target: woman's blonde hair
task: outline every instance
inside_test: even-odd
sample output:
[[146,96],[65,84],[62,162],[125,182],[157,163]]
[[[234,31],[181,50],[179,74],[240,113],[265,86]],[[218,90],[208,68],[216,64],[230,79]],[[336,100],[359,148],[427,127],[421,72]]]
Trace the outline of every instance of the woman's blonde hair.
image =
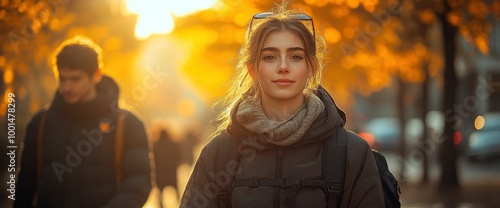
[[290,31],[296,34],[304,44],[306,60],[308,67],[313,70],[313,75],[307,82],[305,92],[314,92],[318,87],[321,81],[323,65],[322,61],[326,47],[325,41],[314,32],[312,19],[308,21],[312,26],[308,27],[304,24],[305,20],[293,18],[298,14],[285,9],[286,6],[280,6],[277,12],[263,19],[256,20],[252,20],[247,30],[247,36],[244,43],[240,49],[238,55],[238,61],[235,67],[235,72],[228,83],[229,87],[228,92],[224,98],[216,104],[223,108],[215,119],[217,127],[211,137],[215,136],[224,131],[230,125],[232,109],[239,103],[240,99],[251,96],[258,101],[260,97],[260,93],[258,81],[248,76],[250,72],[258,67],[262,48],[265,40],[272,32],[284,30]]

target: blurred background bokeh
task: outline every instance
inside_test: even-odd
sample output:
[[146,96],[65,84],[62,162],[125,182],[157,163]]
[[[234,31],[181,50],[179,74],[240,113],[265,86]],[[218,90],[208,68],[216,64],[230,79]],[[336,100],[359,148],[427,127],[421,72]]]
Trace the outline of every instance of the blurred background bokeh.
[[[500,18],[500,0],[294,0],[287,8],[310,14],[313,18],[317,33],[325,38],[327,46],[323,85],[332,95],[339,106],[348,113],[347,127],[363,136],[373,147],[382,151],[388,159],[391,170],[403,186],[402,205],[410,207],[487,207],[500,204],[499,200],[492,196],[500,194],[500,162],[494,158],[500,155]],[[182,145],[182,162],[178,169],[178,192],[181,194],[200,149],[207,141],[213,127],[210,121],[218,111],[214,104],[224,94],[237,57],[237,52],[244,40],[246,26],[254,13],[271,10],[278,1],[244,0],[86,0],[0,0],[0,85],[1,149],[7,152],[7,100],[9,92],[16,95],[16,145],[21,144],[26,125],[33,114],[50,104],[57,86],[50,62],[55,49],[63,40],[78,35],[88,36],[103,48],[104,73],[113,77],[120,86],[120,105],[140,115],[154,140],[161,128],[167,127],[174,141]],[[8,160],[2,155],[0,204],[10,204],[6,190]],[[437,193],[456,193],[457,189],[459,195],[471,190],[482,196],[451,200]],[[178,206],[175,191],[168,189],[164,195],[169,206]],[[156,189],[146,207],[157,207]],[[425,192],[424,197],[416,197],[420,192]]]

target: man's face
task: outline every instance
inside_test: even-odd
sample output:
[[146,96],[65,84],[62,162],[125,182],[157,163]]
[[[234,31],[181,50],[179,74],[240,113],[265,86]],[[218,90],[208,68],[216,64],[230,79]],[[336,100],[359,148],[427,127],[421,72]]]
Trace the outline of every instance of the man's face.
[[101,80],[97,78],[101,75],[97,71],[94,75],[90,76],[82,70],[78,69],[60,69],[59,72],[59,85],[58,90],[59,92],[67,103],[72,104],[80,103],[89,101],[96,97],[96,92],[95,85]]

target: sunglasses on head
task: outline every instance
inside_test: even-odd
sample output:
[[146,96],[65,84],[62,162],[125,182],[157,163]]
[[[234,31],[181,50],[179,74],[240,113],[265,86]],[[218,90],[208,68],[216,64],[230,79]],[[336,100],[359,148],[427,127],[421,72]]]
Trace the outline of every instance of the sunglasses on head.
[[[291,19],[299,20],[310,21],[311,28],[310,29],[312,30],[313,38],[315,38],[315,32],[313,20],[309,15],[301,13],[293,13],[295,14],[291,14]],[[250,22],[247,37],[249,37],[250,33],[251,33],[254,21],[254,20],[258,20],[265,19],[268,17],[275,15],[275,13],[273,12],[264,12],[253,15],[253,16]],[[306,25],[305,25],[306,27],[308,26]]]

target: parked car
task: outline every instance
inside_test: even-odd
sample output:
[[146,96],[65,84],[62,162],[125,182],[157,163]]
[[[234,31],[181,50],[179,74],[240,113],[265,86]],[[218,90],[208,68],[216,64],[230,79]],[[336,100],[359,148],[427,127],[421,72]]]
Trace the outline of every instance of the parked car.
[[[401,123],[398,117],[382,117],[378,118],[375,118],[368,121],[361,127],[358,134],[368,142],[372,148],[379,149],[394,150],[400,147],[399,145],[401,133],[401,128],[400,130]],[[405,124],[405,135],[407,152],[415,149],[419,149],[421,145],[420,142],[423,136],[424,125],[421,118],[414,117],[407,120]],[[430,111],[426,116],[428,134],[427,139],[430,139],[429,143],[433,143],[434,140],[437,140],[436,135],[442,135],[444,123],[444,115],[439,111]],[[433,146],[432,150],[435,151],[436,147]]]
[[466,156],[471,160],[482,160],[495,158],[500,157],[500,112],[491,112],[477,117],[475,123],[476,130],[470,134],[469,141],[467,145],[466,152]]
[[359,135],[368,141],[372,148],[379,149],[392,150],[396,149],[398,144],[401,130],[400,129],[400,123],[397,117],[382,117],[380,118],[375,118],[368,121],[360,131]]

